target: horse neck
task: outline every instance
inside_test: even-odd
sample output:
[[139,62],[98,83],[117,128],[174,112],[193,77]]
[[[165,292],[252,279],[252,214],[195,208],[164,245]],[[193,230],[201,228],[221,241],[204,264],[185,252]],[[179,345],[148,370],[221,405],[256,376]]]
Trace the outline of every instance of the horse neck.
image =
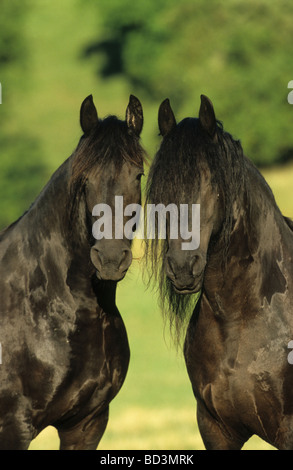
[[[247,306],[248,299],[254,292],[262,303],[265,295],[269,303],[274,292],[284,292],[286,282],[278,263],[283,259],[288,243],[289,229],[276,203],[273,195],[268,185],[258,171],[248,162],[248,170],[249,186],[244,194],[234,204],[234,222],[225,259],[222,258],[223,250],[220,239],[213,247],[209,256],[209,260],[206,270],[204,285],[204,291],[215,309],[222,310],[222,314],[241,309],[240,300]],[[275,276],[274,282],[270,282],[271,276]]]
[[29,223],[45,235],[49,235],[54,232],[62,232],[62,228],[64,225],[66,211],[69,202],[68,193],[68,175],[69,159],[58,168],[49,181],[40,193],[25,215],[24,221]]
[[76,245],[86,244],[85,224],[84,221],[81,230],[77,225],[82,217],[79,213],[84,213],[85,211],[82,201],[76,204],[76,212],[78,215],[73,223],[70,217],[71,216],[70,209],[73,203],[70,191],[70,181],[72,156],[58,168],[25,215],[21,220],[21,225],[25,224],[26,227],[32,240],[40,241],[41,240],[58,240],[69,252],[74,250]]

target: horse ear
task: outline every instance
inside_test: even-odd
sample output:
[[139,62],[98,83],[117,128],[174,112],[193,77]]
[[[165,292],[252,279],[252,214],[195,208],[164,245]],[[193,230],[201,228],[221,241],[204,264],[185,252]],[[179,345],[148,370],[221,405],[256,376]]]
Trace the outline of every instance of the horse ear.
[[142,130],[143,124],[143,111],[142,106],[139,100],[134,95],[130,95],[129,102],[129,103],[126,110],[126,115],[125,119],[128,127],[138,136],[139,136]]
[[97,111],[93,102],[93,98],[90,94],[82,103],[80,111],[80,124],[83,131],[85,135],[89,135],[92,129],[97,125],[98,121],[98,116]]
[[158,121],[160,133],[163,137],[169,133],[176,125],[176,120],[174,114],[170,105],[170,103],[169,99],[165,99],[161,104],[159,110],[158,117]]
[[202,126],[205,131],[212,137],[214,137],[216,132],[216,126],[217,124],[214,110],[213,105],[210,99],[204,95],[201,95],[201,103],[199,113],[199,119]]

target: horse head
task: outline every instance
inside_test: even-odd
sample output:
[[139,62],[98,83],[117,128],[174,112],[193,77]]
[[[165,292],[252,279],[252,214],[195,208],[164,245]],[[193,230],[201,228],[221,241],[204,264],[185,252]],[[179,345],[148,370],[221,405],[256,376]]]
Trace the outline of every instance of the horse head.
[[[126,111],[126,116],[124,122],[112,115],[103,120],[99,119],[92,97],[87,97],[82,104],[80,114],[81,127],[84,133],[79,146],[79,155],[72,171],[83,175],[83,185],[88,218],[92,227],[99,225],[99,230],[92,230],[93,237],[90,252],[90,259],[95,269],[98,279],[118,281],[124,277],[132,261],[131,246],[131,238],[125,233],[124,226],[129,218],[125,210],[126,206],[132,205],[139,205],[141,201],[141,177],[143,173],[143,152],[139,139],[143,123],[143,113],[141,105],[138,99],[131,95]],[[120,204],[115,203],[118,197]]]

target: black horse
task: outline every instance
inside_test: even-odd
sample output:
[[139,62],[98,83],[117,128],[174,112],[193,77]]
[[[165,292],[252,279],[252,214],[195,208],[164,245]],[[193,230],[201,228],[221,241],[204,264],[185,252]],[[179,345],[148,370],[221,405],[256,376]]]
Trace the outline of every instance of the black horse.
[[[172,321],[179,328],[190,312],[184,347],[185,360],[196,400],[199,429],[207,449],[240,449],[254,433],[278,449],[293,449],[293,367],[288,360],[288,344],[293,338],[293,242],[292,221],[283,217],[267,184],[257,169],[244,155],[239,141],[235,141],[216,119],[212,103],[203,95],[198,118],[186,118],[177,124],[168,99],[162,103],[159,112],[159,127],[163,138],[149,173],[146,204],[200,203],[200,244],[198,250],[181,250],[181,239],[168,239],[160,244],[158,239],[151,241],[149,248],[149,261],[159,282],[164,311],[170,314]],[[161,262],[157,264],[159,254]]]
[[116,284],[125,274],[131,263],[131,240],[124,236],[119,239],[95,240],[92,234],[92,226],[96,218],[92,216],[92,208],[99,203],[105,203],[113,208],[115,195],[123,196],[124,205],[132,203],[141,204],[141,178],[145,154],[141,146],[139,137],[143,123],[142,107],[138,99],[131,95],[127,109],[125,122],[114,116],[99,120],[91,95],[82,102],[80,118],[83,134],[75,151],[54,174],[49,182],[26,213],[0,234],[0,290],[1,294],[0,339],[2,350],[2,362],[0,366],[0,449],[27,449],[32,439],[49,424],[58,430],[61,449],[96,449],[107,425],[109,404],[121,387],[127,372],[129,360],[129,347],[125,327],[115,303]]

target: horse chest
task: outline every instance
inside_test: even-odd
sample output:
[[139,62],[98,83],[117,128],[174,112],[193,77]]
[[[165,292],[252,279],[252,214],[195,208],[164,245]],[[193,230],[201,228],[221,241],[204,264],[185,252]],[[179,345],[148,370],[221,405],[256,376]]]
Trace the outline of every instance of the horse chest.
[[[62,342],[58,345],[60,357],[59,365],[57,356],[55,367],[50,378],[52,386],[47,397],[47,404],[43,403],[41,409],[37,405],[34,414],[34,423],[36,428],[56,422],[78,420],[79,416],[89,411],[107,406],[121,388],[127,372],[129,360],[129,349],[127,336],[123,322],[120,316],[110,316],[102,312],[89,318],[89,312],[80,312],[78,323],[63,342],[63,355],[62,351]],[[36,396],[31,398],[35,404],[39,405],[39,391],[36,386]]]
[[[211,312],[207,309],[203,309],[197,318],[191,320],[186,337],[185,354],[187,368],[196,398],[204,402],[206,407],[223,428],[231,427],[243,431],[243,425],[250,429],[269,442],[273,442],[280,426],[283,411],[287,415],[292,414],[292,392],[292,372],[287,360],[288,353],[286,335],[277,321],[271,319],[266,311],[266,322],[261,321],[261,316],[246,327],[236,323],[229,326],[225,325],[221,321],[212,319]],[[276,330],[279,336],[276,338]]]

